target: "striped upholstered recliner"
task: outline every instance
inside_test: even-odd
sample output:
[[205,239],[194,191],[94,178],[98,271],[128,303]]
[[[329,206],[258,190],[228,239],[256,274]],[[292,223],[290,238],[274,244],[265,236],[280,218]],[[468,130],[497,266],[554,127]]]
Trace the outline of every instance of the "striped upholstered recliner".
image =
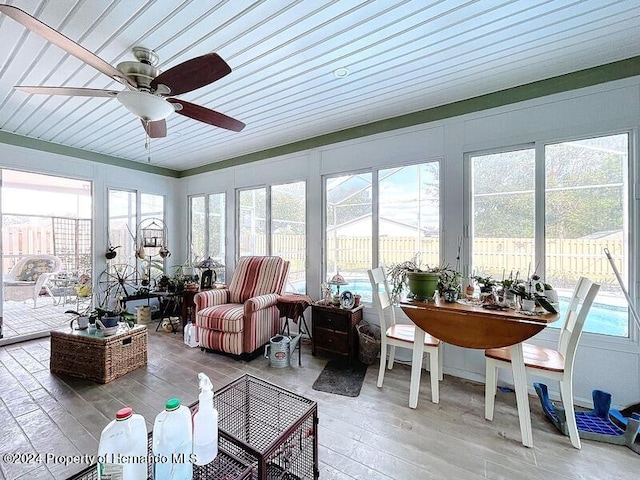
[[203,348],[249,357],[269,341],[271,337],[280,332],[280,321],[277,300],[284,290],[289,270],[289,262],[275,256],[249,256],[240,258],[228,288],[204,291],[195,295],[196,319],[196,329],[199,345]]

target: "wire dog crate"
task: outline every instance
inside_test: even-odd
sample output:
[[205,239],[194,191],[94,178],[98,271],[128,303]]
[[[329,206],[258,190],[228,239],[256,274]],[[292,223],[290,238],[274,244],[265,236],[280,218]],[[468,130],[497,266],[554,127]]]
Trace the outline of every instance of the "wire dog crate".
[[292,480],[303,479],[315,479],[319,478],[317,428],[318,422],[317,403],[250,375],[246,374],[216,392],[214,400],[219,416],[219,444],[221,448],[253,467],[252,478],[261,480],[274,479]]

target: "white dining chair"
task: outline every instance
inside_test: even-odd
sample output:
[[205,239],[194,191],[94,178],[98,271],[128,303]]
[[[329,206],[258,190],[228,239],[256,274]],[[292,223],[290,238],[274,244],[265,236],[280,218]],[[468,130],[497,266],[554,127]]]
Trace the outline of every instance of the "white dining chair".
[[[551,349],[523,342],[523,353],[526,373],[559,381],[561,398],[566,413],[567,425],[572,445],[578,449],[582,448],[576,422],[573,401],[573,369],[577,348],[586,318],[592,304],[600,286],[587,278],[581,277],[578,281],[568,306],[560,332],[557,350]],[[509,347],[485,350],[486,368],[485,403],[485,417],[488,421],[493,419],[495,399],[497,384],[497,368],[511,368],[511,360]],[[520,424],[524,423],[521,417]]]
[[[367,271],[371,283],[373,302],[377,311],[381,329],[381,353],[377,387],[382,387],[385,373],[385,367],[391,370],[394,364],[396,347],[406,348],[413,351],[416,325],[397,324],[385,271],[383,267],[379,267]],[[432,402],[439,403],[439,383],[443,378],[441,341],[425,333],[423,352],[429,353],[430,361],[430,371]],[[417,398],[418,392],[410,392],[410,399],[413,395]],[[385,315],[388,310],[390,318],[388,323]],[[387,362],[387,351],[389,355]],[[415,388],[419,388],[418,383]]]

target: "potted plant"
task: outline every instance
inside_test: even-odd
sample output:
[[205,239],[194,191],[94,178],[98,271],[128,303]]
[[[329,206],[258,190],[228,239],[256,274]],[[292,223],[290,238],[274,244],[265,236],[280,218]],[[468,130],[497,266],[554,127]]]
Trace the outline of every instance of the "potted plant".
[[116,257],[117,254],[116,249],[121,247],[119,246],[109,246],[106,251],[105,254],[105,258],[108,260],[110,260]]
[[438,288],[438,284],[440,280],[440,273],[444,267],[420,267],[419,254],[416,254],[412,259],[393,265],[388,269],[387,274],[389,280],[392,286],[391,295],[394,300],[398,300],[406,287],[408,290],[408,297],[417,300],[427,300],[432,298]]
[[525,311],[535,311],[535,297],[533,291],[532,282],[528,279],[525,281],[516,283],[512,289],[515,296],[520,298],[521,309]]
[[159,278],[156,283],[156,288],[158,291],[165,292],[168,290],[171,282],[171,280],[168,276],[163,274]]
[[462,275],[459,271],[448,266],[442,268],[439,274],[438,290],[446,302],[455,302],[460,298],[461,292],[461,279]]
[[491,293],[496,285],[496,281],[490,275],[486,276],[479,275],[475,275],[472,277],[478,285],[481,293]]
[[508,278],[503,278],[497,285],[497,292],[498,302],[501,306],[511,308],[515,308],[515,296],[513,292],[513,289],[515,282],[513,275],[513,272],[511,272]]
[[81,313],[77,311],[73,310],[66,310],[64,313],[72,314],[76,317],[70,321],[70,328],[73,329],[73,323],[76,322],[78,326],[78,330],[82,330],[87,329],[90,323],[95,323],[95,319],[91,320],[88,310],[86,310]]
[[543,285],[540,281],[540,277],[534,273],[531,277],[521,281],[517,281],[517,275],[512,290],[515,295],[520,298],[521,309],[525,311],[534,311],[536,303],[536,295],[543,292]]

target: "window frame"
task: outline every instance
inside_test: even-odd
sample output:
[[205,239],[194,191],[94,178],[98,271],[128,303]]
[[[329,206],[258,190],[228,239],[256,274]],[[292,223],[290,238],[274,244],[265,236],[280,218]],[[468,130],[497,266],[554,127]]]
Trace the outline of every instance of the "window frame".
[[305,278],[304,293],[308,292],[309,286],[309,279],[307,274],[309,255],[309,243],[308,239],[309,229],[309,208],[308,204],[309,196],[309,181],[306,179],[291,179],[284,181],[276,181],[263,184],[259,184],[240,187],[235,189],[235,229],[234,233],[235,247],[235,263],[240,257],[240,232],[241,228],[240,213],[240,196],[242,192],[264,189],[265,193],[265,255],[274,255],[273,248],[273,228],[272,203],[273,187],[285,186],[291,184],[296,184],[300,183],[304,184],[305,202],[304,210],[305,214],[305,235],[307,239],[305,247]]
[[[623,220],[628,226],[626,249],[626,266],[628,273],[626,288],[636,305],[640,296],[640,269],[633,263],[633,259],[640,250],[640,235],[632,235],[640,228],[640,220],[636,220],[640,207],[640,180],[633,181],[639,173],[637,164],[639,131],[636,127],[583,132],[567,135],[539,138],[533,141],[467,151],[463,155],[463,250],[462,254],[463,276],[469,276],[472,253],[471,234],[472,230],[471,193],[471,157],[499,153],[504,153],[525,148],[535,148],[535,166],[534,170],[535,180],[535,224],[534,241],[535,261],[544,272],[546,267],[545,224],[545,150],[547,146],[602,137],[627,134],[628,138],[626,171],[630,180],[627,186],[627,217]],[[624,352],[635,352],[640,341],[640,328],[637,328],[629,310],[628,325],[629,336],[625,337],[583,331],[581,343],[588,347],[611,348]],[[544,329],[538,336],[541,340],[553,342],[557,341],[557,329]]]
[[[332,178],[343,176],[353,176],[365,173],[371,173],[371,213],[372,217],[371,240],[371,268],[376,268],[380,263],[379,218],[380,208],[379,204],[380,190],[380,171],[421,165],[425,164],[436,163],[438,172],[438,215],[439,233],[438,240],[439,250],[438,255],[440,264],[442,264],[446,249],[443,241],[444,237],[444,223],[445,213],[443,200],[444,196],[443,185],[445,184],[444,173],[445,157],[439,155],[419,160],[413,159],[409,161],[386,163],[364,168],[331,172],[321,175],[321,200],[322,204],[321,211],[322,238],[321,251],[321,283],[326,282],[330,275],[327,269],[328,256],[326,239],[327,235],[327,181]],[[372,302],[363,298],[360,303],[371,306]]]
[[[123,192],[135,195],[135,231],[131,232],[134,236],[133,241],[136,242],[138,233],[137,229],[141,221],[150,218],[159,218],[166,226],[166,220],[167,208],[166,210],[167,199],[166,195],[159,194],[135,189],[111,186],[106,189],[107,193],[106,198],[107,218],[106,225],[107,237],[107,242],[110,242],[111,233],[110,229],[111,219],[111,211],[110,196],[111,192]],[[158,196],[162,198],[162,217],[150,217],[149,214],[145,214],[145,218],[142,218],[142,195]],[[145,273],[145,271],[142,267],[142,261],[135,255],[135,251],[138,246],[134,244],[134,263],[136,271],[137,281],[140,281]],[[131,265],[130,261],[130,257],[126,257],[126,263],[116,259],[117,264],[125,263]],[[162,259],[163,271],[166,271],[166,266],[167,258]]]
[[224,203],[223,214],[224,214],[223,223],[224,238],[223,247],[223,253],[221,261],[226,264],[226,257],[227,253],[226,242],[226,234],[228,222],[227,219],[227,191],[214,192],[193,194],[187,196],[187,207],[188,211],[187,216],[188,221],[187,250],[187,262],[195,262],[194,255],[192,248],[193,246],[193,198],[202,198],[204,202],[204,233],[203,246],[204,244],[203,259],[210,255],[210,237],[208,228],[210,212],[210,197],[216,195],[222,195]]

